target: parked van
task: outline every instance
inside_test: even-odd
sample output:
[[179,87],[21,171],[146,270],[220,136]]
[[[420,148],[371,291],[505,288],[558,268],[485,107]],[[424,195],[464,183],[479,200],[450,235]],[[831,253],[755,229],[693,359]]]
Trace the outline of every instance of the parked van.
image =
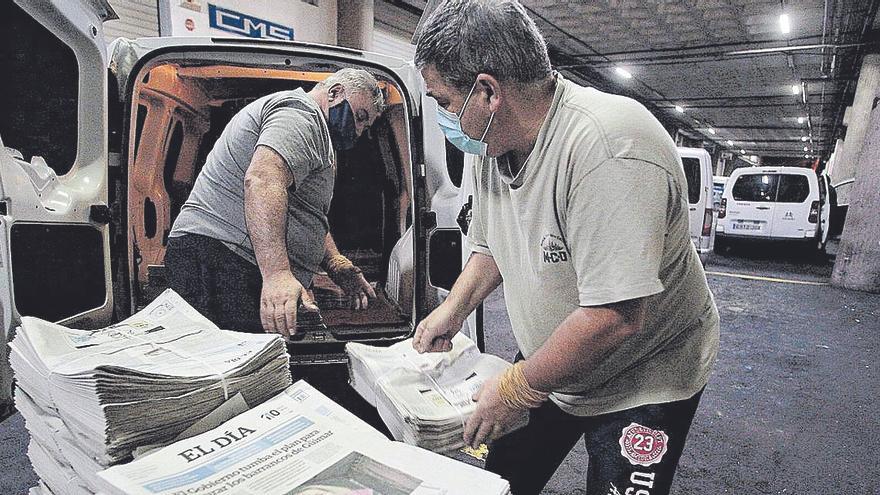
[[688,190],[690,236],[704,264],[714,245],[714,234],[715,216],[712,201],[712,160],[708,152],[702,148],[689,148],[679,147],[678,151],[681,158],[687,180]]
[[[80,328],[98,328],[133,314],[168,286],[163,264],[169,231],[217,137],[234,114],[254,99],[279,90],[311,87],[342,67],[359,67],[371,72],[383,86],[389,108],[351,151],[338,153],[338,177],[330,214],[331,230],[342,252],[360,266],[368,280],[377,286],[379,299],[362,313],[331,306],[322,309],[323,326],[297,334],[288,346],[295,365],[345,363],[344,345],[349,342],[389,344],[411,337],[415,325],[440,302],[461,270],[461,234],[456,221],[461,205],[447,168],[444,137],[436,122],[436,102],[422,95],[423,81],[412,64],[396,58],[355,50],[302,43],[239,38],[171,38],[118,39],[107,49],[101,23],[117,17],[106,0],[4,1],[0,12],[15,29],[0,38],[7,63],[0,131],[0,332],[6,342],[24,314]],[[11,382],[5,353],[0,353],[0,402],[8,400]],[[474,338],[473,327],[463,330]]]
[[801,240],[818,250],[824,249],[827,238],[827,224],[830,207],[827,197],[827,185],[825,179],[821,181],[813,170],[799,167],[751,167],[736,169],[731,175],[722,196],[716,242],[720,248],[727,239],[749,239]]

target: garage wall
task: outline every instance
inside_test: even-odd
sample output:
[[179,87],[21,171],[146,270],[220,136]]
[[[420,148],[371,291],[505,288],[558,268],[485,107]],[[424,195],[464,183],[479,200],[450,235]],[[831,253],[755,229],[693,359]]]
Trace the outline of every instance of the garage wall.
[[136,38],[138,37],[159,36],[158,5],[156,0],[109,0],[109,2],[119,16],[118,20],[109,21],[104,23],[104,29],[105,37],[108,42],[118,37]]

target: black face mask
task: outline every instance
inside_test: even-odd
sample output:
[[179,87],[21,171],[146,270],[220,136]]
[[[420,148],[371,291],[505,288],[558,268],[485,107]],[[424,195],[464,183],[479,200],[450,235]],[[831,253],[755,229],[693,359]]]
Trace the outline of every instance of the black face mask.
[[341,151],[347,151],[354,147],[357,140],[356,128],[354,114],[352,108],[347,100],[343,100],[341,103],[329,108],[329,115],[328,126],[332,143],[334,148]]

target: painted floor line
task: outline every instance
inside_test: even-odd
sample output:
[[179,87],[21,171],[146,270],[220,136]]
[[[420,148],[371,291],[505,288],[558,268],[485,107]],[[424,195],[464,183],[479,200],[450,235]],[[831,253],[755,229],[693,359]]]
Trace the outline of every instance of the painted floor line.
[[707,275],[723,276],[748,280],[756,280],[780,283],[799,284],[803,285],[826,286],[831,284],[827,282],[819,282],[796,280],[760,276],[744,274],[722,272],[706,271]]

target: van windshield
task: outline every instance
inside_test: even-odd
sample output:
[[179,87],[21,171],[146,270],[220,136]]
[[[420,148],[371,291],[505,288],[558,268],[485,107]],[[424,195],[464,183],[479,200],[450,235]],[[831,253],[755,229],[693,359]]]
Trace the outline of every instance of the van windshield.
[[734,185],[732,192],[734,200],[739,201],[766,202],[771,202],[775,201],[779,176],[774,174],[749,174],[751,175],[741,175]]
[[682,158],[683,165],[688,186],[688,200],[690,204],[694,204],[698,202],[700,198],[701,180],[701,173],[700,162],[698,158]]

